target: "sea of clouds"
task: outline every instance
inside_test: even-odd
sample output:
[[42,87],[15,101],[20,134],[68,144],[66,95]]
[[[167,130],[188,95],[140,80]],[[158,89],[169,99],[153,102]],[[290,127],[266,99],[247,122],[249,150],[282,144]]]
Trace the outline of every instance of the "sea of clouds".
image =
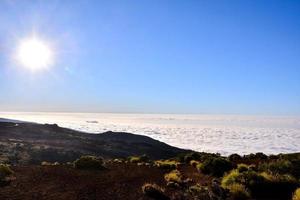
[[119,131],[145,135],[177,147],[200,151],[220,153],[224,155],[228,155],[233,153],[246,154],[257,152],[263,152],[267,154],[272,154],[294,152],[300,152],[300,117],[282,116],[256,116],[234,115],[185,115],[163,114],[114,114],[92,113],[13,113],[5,113],[1,112],[0,118],[6,118],[41,123],[55,123],[60,126],[93,133],[101,133],[107,131]]

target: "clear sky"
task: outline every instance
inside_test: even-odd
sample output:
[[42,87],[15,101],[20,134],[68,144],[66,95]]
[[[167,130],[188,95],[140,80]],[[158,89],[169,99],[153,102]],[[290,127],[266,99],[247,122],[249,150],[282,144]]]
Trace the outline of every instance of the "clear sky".
[[[128,112],[161,113],[266,114],[300,115],[300,1],[292,0],[277,1],[273,0],[230,1],[192,0],[137,0],[133,1],[121,0],[117,1],[113,0],[102,1],[98,0],[31,1],[3,0],[0,4],[0,111],[63,111],[86,112]],[[53,65],[46,69],[35,71],[28,70],[13,60],[19,41],[32,35],[36,36],[49,44],[54,52]]]

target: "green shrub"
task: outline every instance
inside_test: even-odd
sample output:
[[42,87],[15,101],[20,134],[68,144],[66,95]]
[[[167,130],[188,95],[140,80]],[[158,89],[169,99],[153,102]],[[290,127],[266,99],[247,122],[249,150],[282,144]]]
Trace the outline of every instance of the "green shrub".
[[181,174],[178,170],[174,170],[169,173],[165,174],[165,176],[164,177],[167,182],[171,182],[178,183],[178,184],[182,183],[182,178]]
[[184,156],[184,162],[187,163],[191,163],[189,162],[193,160],[200,161],[202,156],[201,155],[201,154],[197,152],[194,152],[190,153]]
[[196,168],[198,171],[202,171],[201,170],[203,164],[202,163],[198,163],[196,166]]
[[254,198],[273,198],[288,199],[292,193],[299,185],[296,179],[290,175],[283,175],[277,174],[277,175],[266,173],[267,172],[262,173],[258,173],[252,170],[240,172],[236,169],[237,170],[232,170],[229,174],[225,175],[222,180],[222,187],[226,188],[228,189],[231,185],[236,184],[241,184],[245,186],[249,191]]
[[291,153],[289,154],[279,154],[278,156],[283,159],[290,160],[290,161],[293,160],[300,160],[300,153]]
[[143,194],[154,199],[161,200],[166,200],[170,199],[164,194],[164,189],[163,189],[159,186],[155,184],[147,183],[142,186],[142,190]]
[[206,191],[208,191],[208,187],[204,186],[199,185],[201,184],[195,184],[197,185],[190,186],[189,189],[190,192],[196,194],[196,193],[200,193],[205,190]]
[[276,160],[280,158],[278,155],[269,155],[269,160]]
[[234,162],[238,162],[242,160],[242,157],[238,154],[230,154],[232,155],[228,156],[229,161]]
[[226,188],[229,189],[230,193],[230,196],[232,200],[245,200],[250,199],[250,195],[248,191],[246,190],[245,186],[241,184],[235,183],[236,184],[232,184]]
[[143,156],[131,156],[128,158],[131,163],[135,163],[148,162],[149,160],[149,158],[145,155],[141,155]]
[[194,198],[195,199],[202,199],[209,200],[211,199],[210,195],[210,191],[209,191],[208,187],[199,185],[199,184],[191,186],[190,185],[188,192],[189,190],[189,194],[190,192]]
[[264,171],[275,174],[287,174],[292,172],[293,168],[293,166],[291,162],[290,161],[281,159],[282,160],[278,160],[267,163],[264,163],[259,166],[259,170],[262,171]]
[[276,197],[282,199],[290,199],[293,192],[299,185],[298,181],[291,175],[287,174],[283,175],[279,174],[269,174],[264,172],[260,174],[266,179],[266,183],[260,187],[252,188],[253,193],[258,194],[255,196],[270,197]]
[[13,172],[9,167],[9,166],[2,164],[0,164],[0,186],[4,186],[9,184],[11,180],[11,177],[10,177],[13,173]]
[[292,200],[300,200],[300,188],[299,188],[294,192]]
[[173,160],[158,160],[160,161],[155,161],[155,165],[160,168],[162,169],[166,169],[171,170],[176,169],[179,163],[177,161]]
[[104,169],[103,163],[104,165],[103,159],[98,157],[92,156],[82,156],[74,162],[74,167],[78,169],[84,169],[97,170]]
[[199,161],[191,160],[190,163],[191,166],[196,167],[197,167],[198,163],[199,164],[201,163]]
[[254,153],[247,155],[245,155],[243,159],[247,159],[246,160],[254,162],[255,161],[264,161],[268,159],[268,156],[266,154],[259,152],[260,153],[252,154]]
[[183,155],[181,154],[178,158],[179,161],[182,162],[189,164],[191,160],[192,161],[193,160],[202,162],[207,159],[212,158],[216,158],[220,157],[220,154],[216,154],[203,152],[192,152],[184,155],[183,153]]
[[238,172],[241,172],[239,173],[244,172],[249,170],[249,166],[245,164],[238,164],[237,168]]
[[0,179],[3,179],[8,176],[13,174],[13,172],[8,165],[0,164]]
[[223,158],[217,158],[211,157],[204,161],[200,167],[201,172],[202,172],[205,174],[210,174],[218,177],[223,176],[224,173],[231,170],[233,167],[231,163],[227,160]]
[[237,170],[232,170],[231,172],[223,177],[221,182],[222,186],[222,187],[227,188],[234,184],[241,184],[247,187],[255,187],[265,183],[266,181],[264,177],[256,172],[251,170],[240,172]]

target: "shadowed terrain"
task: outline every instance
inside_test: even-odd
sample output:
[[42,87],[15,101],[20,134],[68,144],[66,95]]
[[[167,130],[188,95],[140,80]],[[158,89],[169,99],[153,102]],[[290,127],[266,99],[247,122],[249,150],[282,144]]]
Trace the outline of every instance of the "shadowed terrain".
[[145,154],[152,159],[161,159],[173,157],[180,153],[185,153],[189,151],[167,145],[167,144],[160,142],[149,137],[127,133],[117,132],[107,132],[99,134],[90,134],[60,127],[56,125],[28,123],[6,122],[0,122],[0,163],[21,164],[39,164],[43,161],[58,162],[64,162],[73,161],[82,155],[90,155],[101,156],[105,158],[126,157],[134,155],[140,155]]

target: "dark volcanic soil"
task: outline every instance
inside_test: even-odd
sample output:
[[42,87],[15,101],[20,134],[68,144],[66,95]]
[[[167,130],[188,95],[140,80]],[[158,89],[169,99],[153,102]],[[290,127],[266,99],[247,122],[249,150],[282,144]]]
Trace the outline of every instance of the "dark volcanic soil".
[[[133,164],[111,164],[107,166],[108,169],[102,171],[78,170],[71,167],[63,166],[33,166],[13,167],[16,178],[9,186],[1,187],[0,190],[0,199],[15,200],[87,200],[102,199],[109,200],[120,199],[124,200],[149,199],[142,194],[141,188],[143,184],[147,182],[154,183],[164,187],[166,186],[164,178],[165,170],[159,169],[154,167],[140,166]],[[202,184],[209,183],[211,179],[198,173],[195,169],[189,166],[179,168],[181,172],[188,177],[192,176],[194,181]]]

